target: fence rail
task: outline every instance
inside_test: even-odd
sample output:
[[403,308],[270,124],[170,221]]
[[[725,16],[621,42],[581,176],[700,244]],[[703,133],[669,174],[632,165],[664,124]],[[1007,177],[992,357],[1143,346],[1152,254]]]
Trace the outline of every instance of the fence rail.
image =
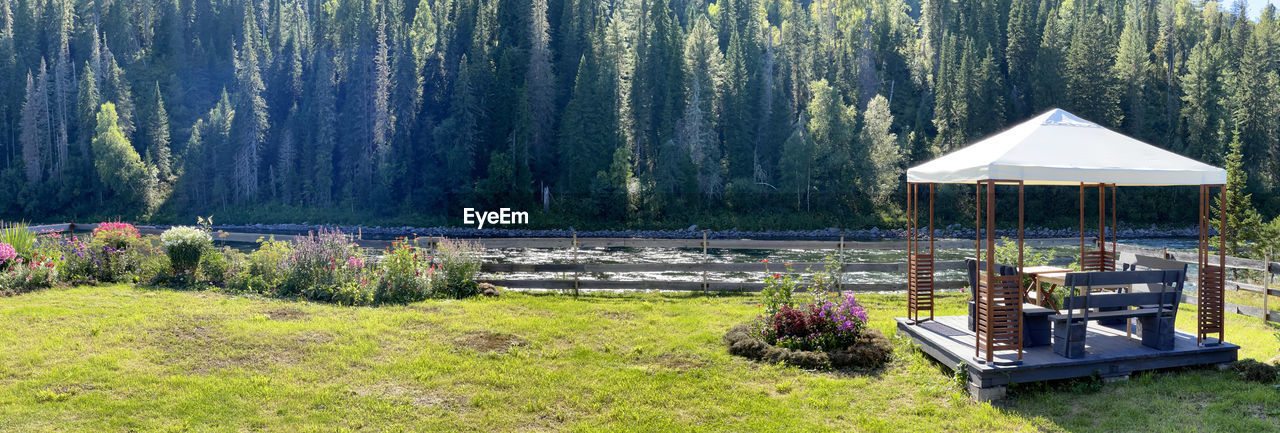
[[[558,278],[532,279],[487,279],[482,281],[506,287],[537,289],[582,289],[759,292],[765,283],[716,281],[708,280],[708,273],[763,273],[783,269],[783,264],[745,263],[704,263],[549,263],[535,264],[483,263],[480,271],[493,274],[511,273],[564,274]],[[812,250],[905,250],[907,241],[784,240],[718,239],[581,238],[490,238],[468,239],[487,249],[533,248],[538,249],[573,249],[575,253],[581,248],[609,248],[618,247],[643,248],[701,249],[705,254],[709,249]],[[1280,289],[1228,279],[1226,290],[1263,294],[1263,308],[1227,303],[1226,312],[1280,322],[1280,313],[1269,309],[1269,296],[1280,296]],[[584,274],[651,273],[656,272],[693,273],[702,276],[697,280],[633,281],[602,279],[582,279]],[[1119,244],[1117,252],[1158,257],[1192,265],[1196,264],[1195,253]],[[1226,257],[1226,268],[1266,273],[1269,282],[1280,272],[1280,262],[1232,257]],[[222,242],[253,243],[266,237],[291,242],[302,235],[219,231],[214,232],[215,239]],[[886,263],[843,263],[838,272],[907,272],[906,262]],[[906,291],[906,283],[843,283],[840,289],[854,291]],[[54,231],[93,230],[98,224],[69,224],[34,225],[27,228],[39,232]],[[1078,238],[1027,239],[1026,245],[1033,247],[1072,245]],[[945,239],[935,241],[934,246],[940,249],[973,248],[975,240]],[[396,240],[363,239],[358,232],[354,241],[359,247],[379,249],[390,247]],[[442,237],[417,237],[406,241],[421,247],[434,248]],[[936,262],[936,270],[964,270],[963,259]],[[939,289],[955,289],[965,287],[967,282],[943,280],[936,283]],[[821,268],[825,264],[813,262],[791,263],[791,269]],[[165,228],[152,226],[137,226],[143,234],[159,234]],[[1195,305],[1198,299],[1193,295],[1184,295],[1187,303]]]

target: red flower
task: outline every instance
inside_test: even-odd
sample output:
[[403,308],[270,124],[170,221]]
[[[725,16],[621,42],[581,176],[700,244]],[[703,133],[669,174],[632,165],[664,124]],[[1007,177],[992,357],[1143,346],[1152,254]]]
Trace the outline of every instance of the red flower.
[[768,259],[764,259],[763,261],[762,259],[762,263],[769,263],[769,260]]
[[780,274],[775,274],[774,273],[773,278],[778,279],[782,278]]
[[792,262],[789,262],[785,263],[785,266],[791,266],[792,264]]

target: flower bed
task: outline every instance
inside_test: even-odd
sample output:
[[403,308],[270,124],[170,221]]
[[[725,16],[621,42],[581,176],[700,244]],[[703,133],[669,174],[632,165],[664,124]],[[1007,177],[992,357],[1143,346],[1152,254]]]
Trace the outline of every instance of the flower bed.
[[479,248],[472,242],[445,240],[433,252],[401,242],[379,255],[366,256],[366,251],[356,246],[350,236],[336,230],[308,234],[292,242],[260,240],[258,249],[248,254],[228,247],[214,248],[207,223],[199,227],[173,227],[159,236],[142,236],[134,226],[126,223],[103,223],[90,235],[81,237],[53,232],[32,236],[29,255],[6,243],[0,243],[0,294],[17,294],[49,286],[59,281],[76,284],[127,282],[186,289],[211,289],[262,294],[350,305],[414,302],[430,298],[465,298],[481,293],[475,279],[480,267]]
[[891,358],[892,346],[880,331],[866,329],[867,313],[851,292],[834,295],[818,290],[810,304],[797,308],[793,303],[792,293],[801,279],[788,268],[788,274],[773,274],[766,279],[766,286],[762,292],[765,314],[750,323],[734,327],[723,338],[732,354],[763,361],[788,364],[806,368],[874,368],[887,362]]

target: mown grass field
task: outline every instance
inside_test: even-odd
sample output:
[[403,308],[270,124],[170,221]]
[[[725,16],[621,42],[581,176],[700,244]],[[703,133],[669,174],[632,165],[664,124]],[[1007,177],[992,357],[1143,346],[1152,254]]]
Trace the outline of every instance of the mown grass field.
[[[632,295],[571,297],[509,293],[500,298],[425,302],[406,306],[359,308],[212,293],[105,286],[54,289],[0,300],[0,429],[11,431],[889,431],[1280,431],[1280,391],[1210,368],[1141,374],[1126,382],[1107,384],[1079,381],[1016,388],[1010,400],[996,405],[970,402],[945,369],[928,360],[905,339],[895,338],[895,360],[883,370],[868,372],[814,372],[753,362],[728,355],[720,340],[726,329],[757,315],[756,296]],[[1256,320],[1228,315],[1228,340],[1244,346],[1241,356],[1268,359],[1278,354],[1274,330]],[[893,335],[892,317],[905,311],[902,296],[865,295],[874,327]],[[960,314],[962,294],[943,296],[941,314]],[[1184,309],[1178,327],[1194,330],[1194,315]]]

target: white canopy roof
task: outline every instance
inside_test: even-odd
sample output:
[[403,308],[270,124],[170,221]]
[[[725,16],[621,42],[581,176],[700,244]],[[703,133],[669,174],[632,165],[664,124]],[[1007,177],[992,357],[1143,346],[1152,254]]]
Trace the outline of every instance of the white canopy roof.
[[1125,186],[1198,185],[1226,184],[1226,171],[1154,146],[1110,130],[1060,109],[1054,109],[988,138],[908,170],[907,181],[915,183],[972,183],[982,180],[1020,180],[1029,185],[1077,185],[1081,183],[1112,183]]

